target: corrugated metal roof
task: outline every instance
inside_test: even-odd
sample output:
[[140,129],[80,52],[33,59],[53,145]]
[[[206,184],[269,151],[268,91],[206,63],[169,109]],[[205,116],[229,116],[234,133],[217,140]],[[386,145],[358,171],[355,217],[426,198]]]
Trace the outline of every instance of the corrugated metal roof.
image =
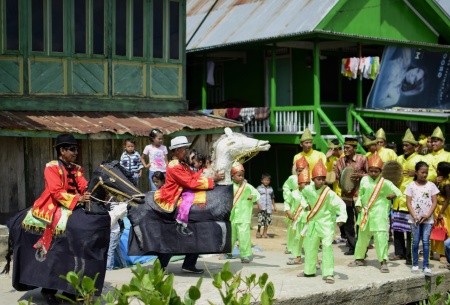
[[312,31],[334,6],[338,0],[256,0],[218,0],[214,7],[198,30],[198,27],[216,0],[187,0],[187,39],[191,41],[187,46],[188,51],[246,42],[286,36],[290,36],[295,33],[302,33]]
[[447,16],[449,19],[450,17],[450,1],[448,0],[434,0],[434,1],[442,10]]
[[168,134],[183,130],[188,131],[222,129],[228,127],[233,128],[243,126],[238,122],[227,119],[195,112],[188,112],[176,114],[171,113],[115,112],[99,112],[35,111],[26,112],[22,111],[17,112],[13,111],[0,111],[0,131],[12,131],[35,132],[39,131],[54,132],[63,132],[83,134],[93,134],[103,132],[109,132],[120,135],[127,133],[134,136],[147,136],[153,128],[157,128]]

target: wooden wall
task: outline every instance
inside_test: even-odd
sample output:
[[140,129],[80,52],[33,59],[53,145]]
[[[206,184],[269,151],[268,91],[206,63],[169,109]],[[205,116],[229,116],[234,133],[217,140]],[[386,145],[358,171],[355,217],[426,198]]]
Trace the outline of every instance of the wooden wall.
[[[43,178],[43,174],[46,162],[56,159],[56,153],[53,147],[54,142],[53,138],[0,137],[0,206],[0,224],[5,224],[8,218],[26,207],[30,207],[43,191],[45,182]],[[85,177],[89,180],[93,171],[99,166],[103,160],[119,160],[123,150],[124,139],[104,139],[100,140],[79,140],[81,148],[76,163],[82,165],[85,171]],[[205,140],[216,139],[219,135],[212,136],[202,135],[195,141],[194,149],[207,154],[208,147],[212,147],[212,143]],[[144,169],[143,174],[137,186],[144,191],[149,191],[148,169]],[[136,138],[136,150],[141,153],[149,142],[147,137]],[[170,137],[166,136],[163,143],[169,148],[170,144]],[[193,142],[196,137],[190,136],[188,141]],[[171,155],[169,150],[169,160]]]

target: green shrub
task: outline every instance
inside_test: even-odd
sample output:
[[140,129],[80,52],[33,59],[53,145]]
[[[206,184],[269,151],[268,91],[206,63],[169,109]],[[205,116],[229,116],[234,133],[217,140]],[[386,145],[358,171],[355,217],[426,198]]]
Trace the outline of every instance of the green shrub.
[[[200,278],[195,286],[191,286],[185,294],[183,300],[178,296],[173,286],[174,278],[173,274],[168,275],[161,267],[160,261],[156,260],[152,269],[147,269],[138,264],[135,269],[131,269],[133,276],[129,284],[124,284],[120,289],[116,287],[113,291],[101,296],[107,305],[128,305],[134,300],[138,300],[141,304],[150,305],[194,305],[201,296],[200,288],[203,278]],[[211,275],[213,279],[213,285],[218,289],[224,305],[236,305],[240,304],[244,305],[254,303],[260,300],[260,304],[265,305],[269,305],[273,303],[274,299],[274,287],[272,282],[267,283],[268,275],[265,273],[257,279],[255,273],[243,279],[240,273],[234,274],[229,270],[229,264],[227,261],[219,273],[215,275]],[[85,305],[101,305],[101,299],[94,297],[96,291],[95,284],[98,274],[92,279],[87,276],[82,276],[81,272],[77,273],[70,271],[66,276],[62,276],[76,291],[77,300],[81,302]],[[58,294],[58,297],[75,304],[74,301]],[[19,302],[20,305],[26,305],[22,302]],[[27,304],[32,304],[30,299]],[[240,287],[243,283],[244,288]],[[207,302],[214,304],[210,301]]]
[[[427,299],[420,302],[420,305],[436,305],[441,304],[446,305],[450,305],[450,293],[443,293],[438,291],[432,294],[429,294],[431,286],[431,280],[427,280],[424,288],[427,292]],[[435,290],[441,285],[444,280],[444,275],[438,275],[436,278],[435,286]]]

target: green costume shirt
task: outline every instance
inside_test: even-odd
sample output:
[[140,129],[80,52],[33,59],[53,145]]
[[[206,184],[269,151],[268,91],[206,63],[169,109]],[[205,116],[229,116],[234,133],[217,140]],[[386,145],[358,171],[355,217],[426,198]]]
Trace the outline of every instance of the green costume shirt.
[[[260,194],[253,186],[248,183],[246,183],[244,190],[234,206],[231,212],[230,221],[234,223],[246,223],[250,224],[253,210],[253,202],[259,201]],[[234,195],[238,191],[239,185],[233,182],[233,187]],[[248,200],[248,197],[253,194],[253,198],[250,200]]]
[[284,211],[286,211],[290,210],[290,197],[292,192],[298,188],[298,176],[296,175],[292,175],[288,177],[288,178],[282,186],[284,203]]
[[[390,211],[390,201],[386,197],[391,194],[394,194],[398,197],[402,196],[402,192],[389,180],[385,179],[378,196],[368,213],[368,220],[364,230],[375,231],[387,231],[387,224]],[[356,207],[362,207],[361,211],[358,215],[357,224],[360,225],[362,218],[364,214],[363,209],[367,207],[371,196],[374,190],[376,185],[382,176],[380,175],[374,180],[369,176],[364,176],[361,180],[358,198],[355,204]]]
[[[408,184],[414,180],[414,177],[408,176],[403,176],[400,187],[399,188],[402,193],[402,196],[395,199],[393,206],[393,210],[397,211],[398,210],[408,212],[408,209],[406,203],[406,196],[407,195],[403,194]],[[397,161],[402,167],[404,172],[405,171],[411,170],[415,171],[415,167],[418,162],[423,161],[423,156],[419,155],[416,151],[406,158],[404,154],[398,157]]]
[[[295,233],[293,237],[297,239],[300,238],[300,234],[303,227],[306,222],[306,218],[308,214],[309,211],[305,211],[303,207],[308,205],[307,204],[304,197],[302,193],[299,189],[295,189],[290,195],[289,201],[290,205],[290,211],[293,217],[299,205],[303,208],[299,215],[297,219],[296,224]],[[294,224],[291,220],[291,223],[288,229],[289,230],[293,230],[291,226]]]
[[[320,236],[327,236],[334,235],[335,223],[341,222],[344,223],[347,221],[346,205],[342,199],[334,192],[330,190],[327,195],[322,206],[315,216],[309,221],[307,235],[313,234],[317,234]],[[313,182],[305,187],[302,193],[306,201],[303,204],[305,209],[309,205],[312,211],[322,191],[327,186],[323,186],[317,190]],[[337,218],[336,215],[340,215]]]

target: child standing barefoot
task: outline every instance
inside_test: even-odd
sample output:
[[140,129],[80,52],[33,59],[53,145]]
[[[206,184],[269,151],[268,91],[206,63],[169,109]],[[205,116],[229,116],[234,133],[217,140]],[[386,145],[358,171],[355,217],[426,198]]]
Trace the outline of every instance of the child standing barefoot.
[[[163,134],[161,130],[157,129],[153,129],[149,134],[149,137],[151,144],[146,146],[141,156],[141,161],[144,166],[150,169],[149,176],[151,191],[156,191],[157,189],[153,183],[152,178],[153,174],[157,171],[161,172],[165,175],[166,171],[166,167],[168,163],[168,159],[167,156],[168,152],[166,146],[162,145],[163,141]],[[145,156],[148,156],[148,162],[147,164]]]
[[423,271],[425,275],[431,276],[432,274],[429,264],[430,242],[430,237],[431,231],[434,221],[433,213],[437,203],[437,195],[439,192],[435,184],[426,180],[428,173],[428,167],[427,163],[421,161],[416,164],[414,181],[409,184],[405,190],[406,200],[410,216],[409,224],[411,224],[412,238],[412,252],[413,266],[410,271],[414,273],[419,273],[418,260],[418,248],[420,240],[422,240],[423,248]]

